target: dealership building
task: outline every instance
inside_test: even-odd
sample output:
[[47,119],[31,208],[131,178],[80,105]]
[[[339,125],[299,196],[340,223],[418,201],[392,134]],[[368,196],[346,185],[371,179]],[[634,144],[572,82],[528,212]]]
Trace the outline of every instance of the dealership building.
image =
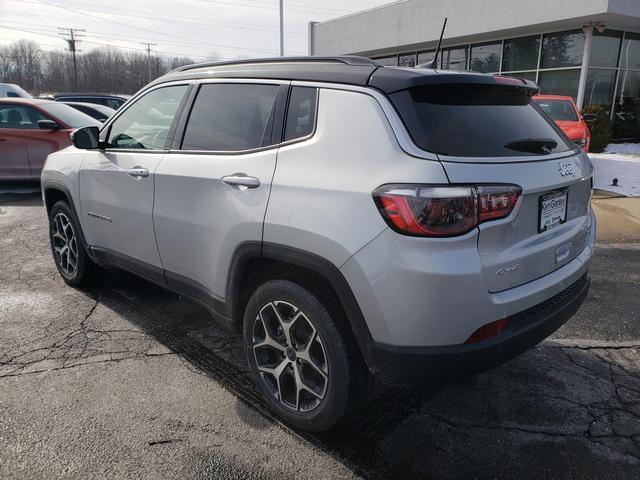
[[505,75],[533,80],[539,84],[543,93],[573,96],[580,108],[589,104],[603,106],[613,121],[615,136],[621,138],[637,137],[640,127],[640,0],[404,0],[320,23],[312,22],[309,26],[309,54],[319,56],[345,54],[361,55],[375,59],[385,65],[411,67],[432,60],[444,18],[448,20],[438,64],[440,69],[466,70]]

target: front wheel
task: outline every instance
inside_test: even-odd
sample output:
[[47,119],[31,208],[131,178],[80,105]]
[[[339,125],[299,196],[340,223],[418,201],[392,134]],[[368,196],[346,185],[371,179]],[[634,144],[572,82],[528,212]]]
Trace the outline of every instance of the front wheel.
[[286,280],[272,280],[261,285],[250,298],[244,316],[244,335],[250,372],[270,406],[287,422],[299,428],[311,431],[326,430],[340,421],[346,413],[350,403],[350,387],[354,374],[347,344],[337,325],[324,306],[313,293],[297,284]]
[[58,201],[53,206],[49,215],[49,232],[52,252],[57,269],[65,282],[70,285],[76,287],[88,284],[99,276],[100,268],[92,262],[86,253],[79,235],[80,229],[76,218],[68,204],[64,201]]

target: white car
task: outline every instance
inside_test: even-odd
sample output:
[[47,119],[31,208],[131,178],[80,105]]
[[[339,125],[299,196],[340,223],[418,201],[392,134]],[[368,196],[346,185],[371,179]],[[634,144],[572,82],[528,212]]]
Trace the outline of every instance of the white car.
[[0,83],[0,97],[26,98],[33,98],[31,95],[19,86],[15,84],[5,83]]

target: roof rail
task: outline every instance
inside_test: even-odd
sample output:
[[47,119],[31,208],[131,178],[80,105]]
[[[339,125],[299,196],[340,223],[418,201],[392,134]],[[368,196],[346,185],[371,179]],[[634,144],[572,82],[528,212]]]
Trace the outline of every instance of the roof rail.
[[302,63],[325,62],[341,63],[351,66],[382,66],[377,61],[368,58],[357,56],[336,56],[332,57],[326,56],[298,56],[294,57],[274,57],[225,61],[215,61],[192,64],[179,67],[168,73],[178,72],[207,67],[218,67],[238,65],[260,64],[267,63]]

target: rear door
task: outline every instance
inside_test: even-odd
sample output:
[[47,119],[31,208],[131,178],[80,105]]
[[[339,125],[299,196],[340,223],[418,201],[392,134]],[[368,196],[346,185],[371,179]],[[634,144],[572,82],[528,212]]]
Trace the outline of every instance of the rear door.
[[156,244],[152,218],[155,187],[155,172],[166,152],[180,110],[189,87],[186,83],[156,88],[142,95],[107,126],[101,133],[101,139],[106,142],[106,149],[87,151],[80,173],[80,198],[87,242],[102,254],[111,257],[112,261],[134,264],[140,271],[153,279],[162,280],[161,263]]
[[[391,96],[419,146],[438,155],[451,182],[455,184],[516,185],[523,189],[517,205],[507,218],[484,222],[479,225],[478,246],[485,284],[489,292],[497,292],[518,286],[548,274],[575,259],[586,246],[591,228],[591,214],[590,210],[592,167],[587,156],[576,148],[540,109],[523,89],[504,85],[447,84],[418,87]],[[495,205],[488,204],[479,206],[490,211]],[[500,202],[500,197],[495,197],[493,202]]]
[[262,228],[277,157],[277,145],[281,138],[283,110],[288,87],[277,81],[215,81],[201,84],[190,112],[184,112],[185,128],[174,141],[175,149],[165,156],[156,172],[156,192],[154,219],[158,247],[169,285],[206,301],[223,299],[229,266],[236,248],[246,242],[262,242]]

